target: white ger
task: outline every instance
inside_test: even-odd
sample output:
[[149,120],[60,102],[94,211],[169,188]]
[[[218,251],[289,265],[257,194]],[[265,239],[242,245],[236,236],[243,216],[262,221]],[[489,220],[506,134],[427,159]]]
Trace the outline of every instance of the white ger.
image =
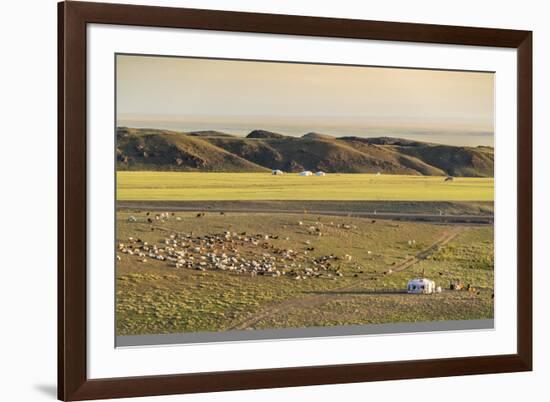
[[273,170],[272,171],[272,175],[282,175],[285,173],[281,170],[277,169]]
[[436,292],[435,282],[429,279],[423,278],[417,278],[409,280],[407,287],[407,293],[414,294],[431,294]]
[[326,173],[322,171],[318,171],[314,174],[317,176],[326,176]]
[[310,171],[303,171],[298,174],[301,176],[311,176],[312,174],[312,172]]

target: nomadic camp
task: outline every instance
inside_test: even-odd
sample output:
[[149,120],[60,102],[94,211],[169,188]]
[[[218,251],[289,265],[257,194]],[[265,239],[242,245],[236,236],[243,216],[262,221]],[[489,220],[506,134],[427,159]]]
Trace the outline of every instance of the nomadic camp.
[[303,171],[299,173],[299,176],[311,176],[313,173],[310,171]]
[[408,282],[407,289],[407,293],[412,294],[431,294],[436,291],[435,282],[429,279],[423,278],[416,278],[412,279]]
[[272,171],[272,175],[282,175],[285,173],[281,170],[277,169],[273,170]]
[[326,173],[322,171],[318,171],[314,174],[317,176],[326,176]]

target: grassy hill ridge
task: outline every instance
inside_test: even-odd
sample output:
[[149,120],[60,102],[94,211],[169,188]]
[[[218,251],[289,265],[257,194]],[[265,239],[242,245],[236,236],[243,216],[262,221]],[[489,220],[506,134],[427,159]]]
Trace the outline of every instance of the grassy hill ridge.
[[331,173],[377,173],[436,176],[447,175],[469,177],[493,177],[494,157],[493,149],[488,147],[463,147],[435,144],[390,137],[367,138],[355,137],[335,137],[324,134],[311,133],[298,138],[255,129],[249,137],[239,137],[215,131],[207,131],[187,133],[153,129],[139,129],[119,127],[117,131],[117,170],[182,171],[231,172],[259,172],[278,169],[288,172],[298,172],[302,170],[321,170]]

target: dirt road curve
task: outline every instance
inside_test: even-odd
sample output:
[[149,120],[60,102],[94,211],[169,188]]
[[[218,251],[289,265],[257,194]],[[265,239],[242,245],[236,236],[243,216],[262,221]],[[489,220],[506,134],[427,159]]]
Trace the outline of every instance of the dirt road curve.
[[[354,293],[362,290],[365,281],[359,281],[358,283],[338,288],[331,290],[329,294],[323,294],[307,295],[303,297],[286,300],[278,304],[272,306],[257,314],[247,318],[226,329],[228,330],[243,330],[253,328],[257,323],[296,308],[310,308],[330,301],[340,294],[344,297],[348,297]],[[456,226],[444,231],[434,243],[419,252],[414,256],[409,257],[404,261],[391,270],[395,272],[403,271],[407,269],[436,252],[440,246],[447,244],[459,235],[465,228],[461,226]]]
[[432,244],[428,247],[422,250],[414,256],[409,257],[404,261],[391,270],[395,272],[399,272],[404,270],[417,263],[421,260],[425,259],[429,256],[437,251],[439,246],[443,246],[447,244],[451,241],[459,234],[465,229],[461,226],[456,226],[442,233],[442,235]]

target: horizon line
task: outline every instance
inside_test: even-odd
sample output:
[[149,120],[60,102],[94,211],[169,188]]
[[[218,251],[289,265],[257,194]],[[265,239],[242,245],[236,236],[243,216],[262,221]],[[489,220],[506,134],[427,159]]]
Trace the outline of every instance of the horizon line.
[[[152,130],[165,131],[186,135],[211,132],[222,134],[233,138],[266,139],[264,138],[249,138],[248,135],[258,131],[279,135],[292,139],[299,139],[311,134],[325,136],[337,139],[355,138],[362,139],[370,139],[385,138],[399,140],[404,140],[421,143],[450,146],[477,147],[482,147],[494,149],[494,145],[454,145],[430,141],[421,141],[417,139],[404,136],[380,135],[370,135],[366,134],[362,136],[354,135],[342,135],[338,136],[324,132],[312,131],[307,131],[300,135],[293,135],[284,133],[280,131],[274,131],[260,128],[248,129],[248,134],[239,135],[230,133],[216,129],[198,129],[184,130],[161,128],[146,126],[139,127],[117,124],[116,129]],[[475,132],[465,131],[462,133],[476,137],[494,137],[494,133],[488,132]],[[454,134],[450,133],[417,132],[416,132],[409,134],[413,136],[429,136],[435,134],[441,136],[450,136]]]

